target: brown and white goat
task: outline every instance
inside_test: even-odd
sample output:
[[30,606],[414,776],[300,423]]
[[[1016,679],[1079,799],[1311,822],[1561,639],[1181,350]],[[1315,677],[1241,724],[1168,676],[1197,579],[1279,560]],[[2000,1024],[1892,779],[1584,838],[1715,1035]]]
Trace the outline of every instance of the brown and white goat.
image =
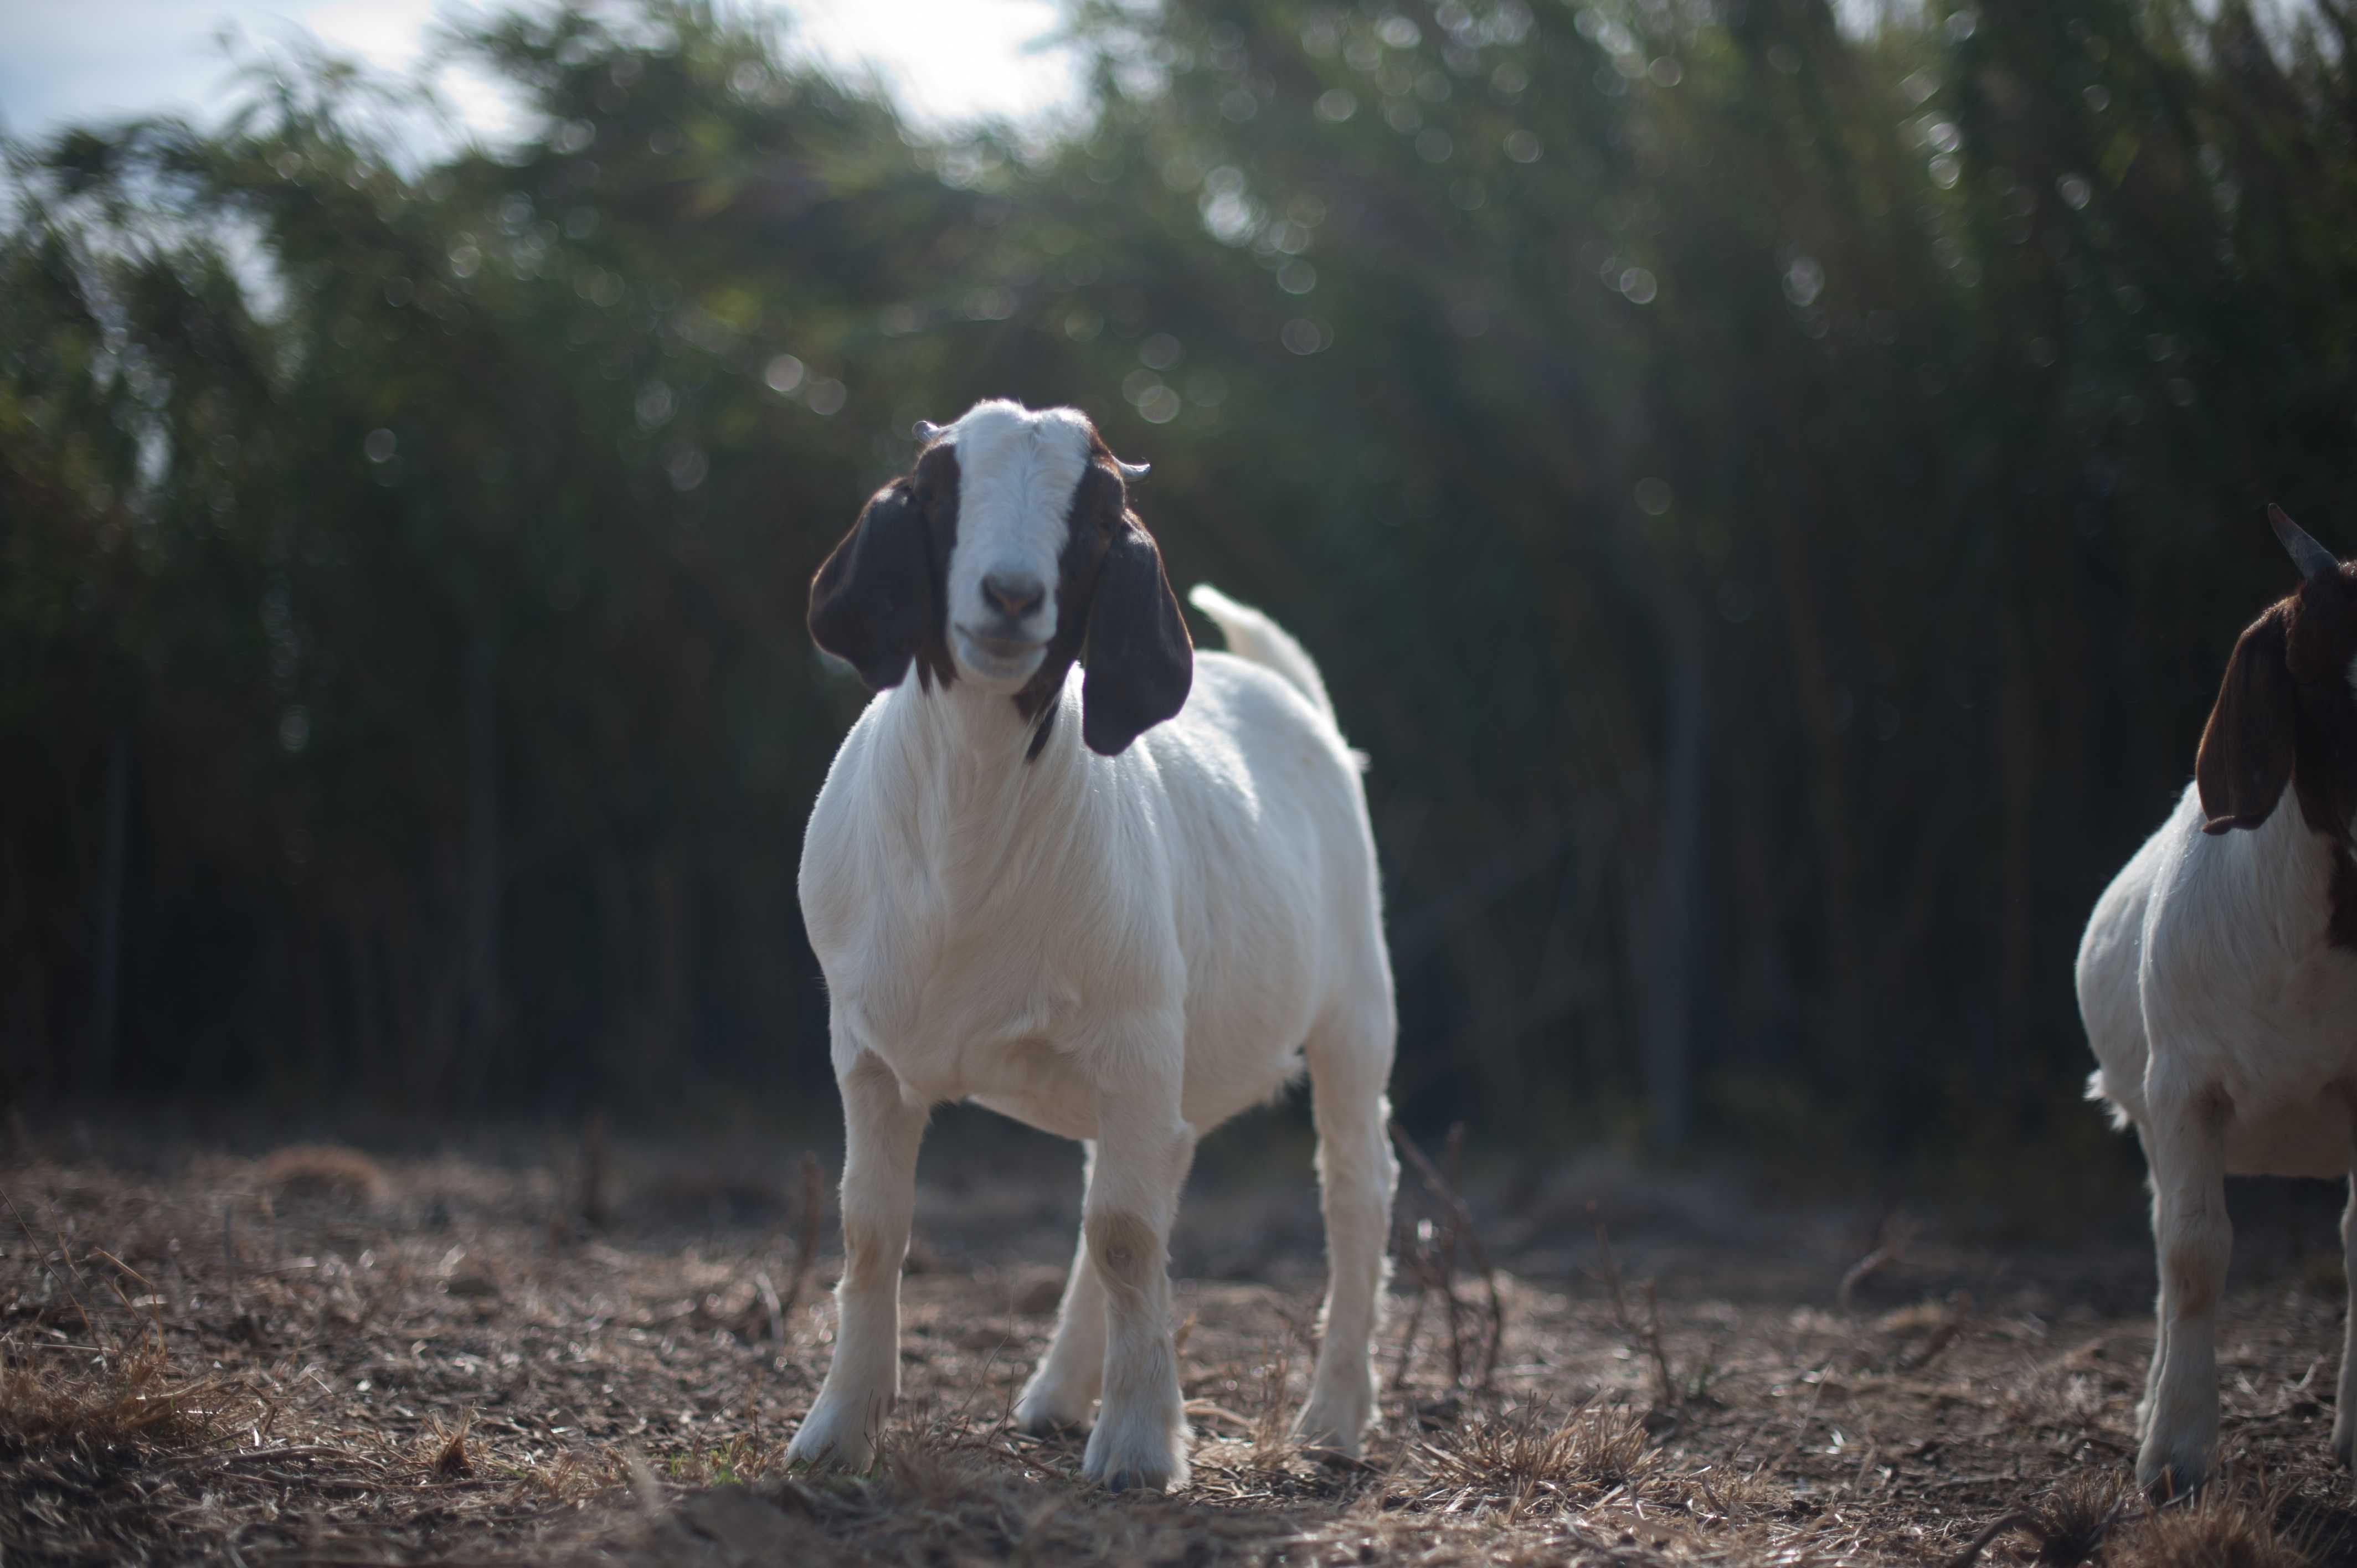
[[1083,1474],[1115,1489],[1183,1483],[1189,1467],[1164,1260],[1197,1138],[1309,1071],[1330,1261],[1322,1341],[1298,1434],[1352,1454],[1372,1412],[1372,1348],[1396,1169],[1385,1138],[1394,1018],[1373,845],[1356,756],[1343,741],[1316,666],[1267,617],[1202,587],[1191,598],[1225,632],[1232,652],[1195,655],[1153,541],[1126,504],[1127,470],[1079,413],[989,402],[925,438],[912,472],[877,493],[813,585],[810,629],[877,691],[837,753],[809,823],[799,885],[807,928],[824,972],[847,1145],[841,1197],[846,1254],[834,1362],[790,1455],[865,1466],[899,1383],[898,1286],[909,1233],[917,1151],[930,1105],[963,1097],[1087,1147],[1082,1235],[1051,1346],[1014,1411],[1027,1430],[1088,1424]]
[[[2102,895],[2082,941],[2075,977],[2083,1019],[2097,1061],[2089,1097],[2108,1102],[2117,1125],[2136,1131],[2147,1161],[2159,1281],[2157,1344],[2139,1414],[2138,1480],[2158,1494],[2190,1492],[2205,1481],[2212,1463],[2220,1416],[2214,1343],[2232,1240],[2222,1180],[2228,1174],[2342,1178],[2357,1155],[2357,565],[2344,564],[2271,506],[2269,517],[2304,580],[2241,634],[2199,746],[2194,779],[2171,815]],[[2357,1316],[2340,1375],[2333,1450],[2347,1464],[2357,1432]],[[2357,1290],[2357,1196],[2341,1227],[2350,1283]]]

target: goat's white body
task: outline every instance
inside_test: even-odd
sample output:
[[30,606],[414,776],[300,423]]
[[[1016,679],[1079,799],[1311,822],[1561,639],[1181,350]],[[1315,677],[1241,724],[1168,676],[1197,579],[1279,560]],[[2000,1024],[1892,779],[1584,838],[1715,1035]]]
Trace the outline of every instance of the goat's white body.
[[[1045,749],[1027,762],[1030,732],[1005,698],[958,685],[927,692],[911,681],[876,696],[843,744],[811,816],[799,883],[806,924],[830,990],[834,1060],[851,1116],[861,1094],[891,1092],[911,1111],[961,1097],[1091,1146],[1088,1220],[1055,1344],[1017,1411],[1028,1425],[1080,1424],[1102,1384],[1105,1412],[1090,1444],[1091,1474],[1180,1480],[1186,1470],[1174,1369],[1144,1365],[1170,1352],[1153,1281],[1101,1280],[1090,1262],[1100,1223],[1135,1214],[1164,1237],[1194,1139],[1240,1111],[1275,1097],[1310,1060],[1334,1269],[1327,1336],[1304,1424],[1309,1434],[1353,1451],[1372,1403],[1369,1357],[1394,1170],[1382,1127],[1394,1026],[1373,843],[1359,775],[1305,653],[1256,613],[1200,593],[1197,600],[1246,643],[1265,628],[1308,671],[1310,685],[1232,654],[1199,653],[1184,709],[1110,758],[1081,744],[1082,671],[1069,673]],[[880,1321],[858,1334],[864,1369],[839,1358],[795,1452],[866,1453],[861,1430],[893,1391]],[[866,1227],[866,1179],[845,1169],[846,1244]],[[853,1330],[855,1259],[844,1284],[845,1344]],[[1141,1160],[1136,1145],[1160,1138],[1168,1150]],[[1125,1320],[1133,1284],[1147,1308]]]
[[[2219,1180],[2223,1173],[2339,1178],[2352,1167],[2352,1095],[2357,1095],[2357,955],[2328,944],[2331,846],[2307,824],[2289,793],[2257,828],[2209,835],[2197,790],[2190,786],[2174,812],[2122,870],[2099,900],[2081,944],[2075,976],[2082,1015],[2098,1065],[2088,1088],[2144,1145],[2155,1196],[2154,1226],[2161,1275],[2159,1333],[2145,1408],[2140,1478],[2156,1485],[2165,1469],[2179,1488],[2200,1484],[2218,1429],[2213,1320],[2231,1241]],[[2345,1354],[2334,1444],[2348,1458],[2357,1389]]]
[[1321,1017],[1385,997],[1372,847],[1357,773],[1335,727],[1280,677],[1231,655],[1200,653],[1187,707],[1114,758],[1079,745],[1081,671],[1068,676],[1053,737],[1037,760],[1023,761],[1028,733],[997,701],[977,702],[906,683],[875,698],[844,743],[813,812],[801,877],[802,905],[837,1018],[835,1051],[870,1049],[891,1067],[913,1103],[967,1099],[1065,1138],[1094,1138],[1093,1086],[1123,1067],[1104,1058],[1103,1020],[1146,1013],[1177,1021],[1185,1039],[1182,1115],[1199,1133],[1278,1093],[1300,1067],[1299,1048]]
[[2339,1178],[2349,1171],[2352,1125],[2346,1092],[2357,1072],[2357,954],[2327,944],[2330,853],[2288,799],[2256,830],[2205,835],[2197,793],[2190,786],[2175,811],[2115,878],[2100,899],[2083,939],[2078,963],[2079,1000],[2099,1068],[2090,1081],[2090,1096],[2112,1102],[2125,1125],[2147,1122],[2147,1081],[2158,1079],[2162,1095],[2212,1090],[2224,1097],[2224,1158],[2230,1174]]

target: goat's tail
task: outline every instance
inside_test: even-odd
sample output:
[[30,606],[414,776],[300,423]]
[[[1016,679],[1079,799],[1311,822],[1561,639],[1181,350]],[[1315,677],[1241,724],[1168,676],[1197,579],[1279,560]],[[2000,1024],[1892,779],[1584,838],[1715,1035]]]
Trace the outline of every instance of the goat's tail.
[[1242,604],[1205,583],[1190,589],[1188,599],[1220,627],[1229,652],[1271,670],[1302,693],[1330,723],[1336,715],[1317,665],[1296,639],[1258,609]]

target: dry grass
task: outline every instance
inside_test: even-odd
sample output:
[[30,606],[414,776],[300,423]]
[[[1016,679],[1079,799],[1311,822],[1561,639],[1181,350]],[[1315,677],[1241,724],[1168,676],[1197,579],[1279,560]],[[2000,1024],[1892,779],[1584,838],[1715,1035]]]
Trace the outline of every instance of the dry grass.
[[[832,1350],[825,1234],[798,1202],[748,1219],[671,1202],[685,1178],[615,1149],[602,1176],[612,1229],[589,1235],[567,1146],[541,1166],[367,1160],[383,1183],[282,1179],[317,1162],[188,1154],[168,1183],[90,1159],[1,1170],[0,1326],[0,1562],[242,1561],[1130,1564],[1480,1563],[1620,1568],[1951,1564],[1978,1541],[1977,1562],[2062,1568],[2273,1568],[2341,1561],[2346,1485],[2325,1451],[2337,1301],[2306,1292],[2238,1293],[2224,1345],[2229,1472],[2269,1477],[2270,1491],[2226,1486],[2199,1508],[2153,1515],[2124,1485],[2148,1328],[2143,1258],[2122,1264],[2116,1318],[2079,1302],[2093,1286],[2029,1261],[1995,1294],[1986,1262],[1947,1255],[1924,1236],[1852,1284],[1855,1311],[1829,1311],[1856,1244],[1831,1240],[1814,1261],[1663,1246],[1616,1219],[1624,1289],[1582,1255],[1541,1284],[1498,1273],[1509,1330],[1490,1390],[1453,1382],[1439,1336],[1411,1358],[1362,1462],[1297,1449],[1287,1434],[1314,1352],[1315,1273],[1207,1281],[1181,1263],[1181,1378],[1194,1432],[1194,1485],[1171,1498],[1109,1498],[1082,1483],[1082,1439],[1024,1439],[1006,1415],[1051,1326],[1052,1281],[1071,1219],[1000,1165],[962,1188],[1038,1221],[934,1212],[931,1234],[998,1262],[979,1273],[939,1253],[905,1287],[904,1400],[873,1475],[789,1474],[782,1454]],[[1298,1226],[1261,1189],[1207,1230]],[[1404,1311],[1380,1349],[1386,1375],[1399,1365]]]
[[2126,1534],[2113,1560],[2116,1568],[2309,1568],[2319,1560],[2319,1540],[2283,1532],[2278,1526],[2280,1502],[2264,1493],[2243,1489],[2214,1488],[2195,1504],[2158,1509]]
[[76,1348],[30,1352],[0,1339],[0,1442],[22,1454],[56,1450],[101,1454],[131,1445],[175,1449],[199,1444],[218,1435],[226,1418],[254,1404],[226,1379],[177,1376],[159,1332],[109,1352]]
[[305,1144],[277,1150],[264,1162],[259,1175],[265,1187],[293,1197],[350,1199],[368,1203],[382,1203],[393,1197],[393,1183],[377,1161],[358,1150],[333,1144]]

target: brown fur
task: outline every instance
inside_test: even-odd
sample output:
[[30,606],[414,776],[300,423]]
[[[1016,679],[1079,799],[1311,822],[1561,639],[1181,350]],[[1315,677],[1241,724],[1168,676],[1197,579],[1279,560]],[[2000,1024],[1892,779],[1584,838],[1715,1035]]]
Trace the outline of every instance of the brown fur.
[[853,1291],[873,1290],[885,1283],[898,1266],[898,1261],[888,1259],[881,1239],[872,1228],[849,1221],[843,1228],[845,1257],[842,1283],[844,1288]]
[[1084,1227],[1090,1256],[1110,1289],[1128,1294],[1144,1291],[1156,1270],[1163,1266],[1160,1240],[1151,1227],[1136,1216],[1118,1212],[1093,1214],[1085,1219]]
[[872,691],[899,685],[914,661],[921,687],[952,685],[956,675],[948,643],[944,606],[947,563],[955,542],[961,473],[954,447],[935,442],[921,452],[910,474],[893,481],[871,498],[850,532],[841,541],[814,575],[809,594],[808,628],[817,646],[849,661]]
[[2357,850],[2350,832],[2357,812],[2357,699],[2350,686],[2350,662],[2357,654],[2357,570],[2345,566],[2309,578],[2246,628],[2235,648],[2197,753],[2197,783],[2209,833],[2257,827],[2273,813],[2287,784],[2294,789],[2305,823],[2328,842],[2333,860],[2328,932],[2332,944],[2357,951]]

